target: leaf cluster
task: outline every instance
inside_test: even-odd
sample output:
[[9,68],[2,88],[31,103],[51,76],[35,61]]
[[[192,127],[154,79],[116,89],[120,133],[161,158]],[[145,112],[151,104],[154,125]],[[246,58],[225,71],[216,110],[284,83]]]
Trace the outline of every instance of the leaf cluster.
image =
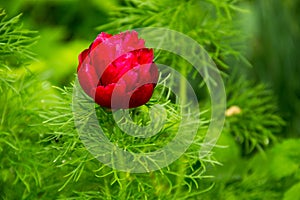
[[228,76],[226,83],[226,92],[228,101],[227,102],[228,110],[236,107],[240,109],[238,113],[233,113],[227,116],[224,132],[227,132],[233,135],[237,143],[241,144],[243,150],[243,154],[246,155],[251,153],[255,150],[261,151],[271,143],[276,141],[276,133],[280,133],[285,124],[285,122],[279,114],[275,96],[271,90],[263,84],[255,84],[248,80],[243,76],[239,77],[233,74],[230,78]]
[[247,14],[248,10],[240,8],[241,0],[231,1],[203,0],[191,0],[187,1],[173,0],[163,0],[159,1],[155,0],[148,1],[134,0],[126,0],[124,6],[118,7],[110,13],[110,22],[100,26],[97,29],[101,31],[106,31],[114,33],[136,28],[149,27],[164,27],[181,32],[189,36],[201,44],[213,59],[219,68],[224,70],[230,68],[226,61],[229,57],[233,57],[246,63],[249,64],[248,62],[241,53],[241,49],[243,49],[243,42],[248,36],[236,27],[237,18],[243,14]]
[[[64,95],[57,100],[57,105],[55,110],[48,111],[43,114],[45,124],[51,129],[40,143],[45,144],[45,151],[56,152],[56,156],[53,161],[57,167],[65,172],[63,179],[65,183],[61,183],[59,190],[63,194],[62,198],[73,199],[100,197],[99,192],[104,199],[122,199],[137,198],[148,199],[185,198],[196,196],[208,189],[212,185],[202,185],[201,180],[209,176],[204,176],[206,162],[214,162],[209,158],[199,159],[198,152],[201,145],[203,135],[200,131],[196,137],[194,142],[189,150],[175,162],[169,166],[154,172],[136,174],[127,172],[123,172],[108,167],[97,160],[83,145],[75,126],[73,113],[71,105],[73,89],[68,87],[60,90]],[[161,132],[155,136],[145,139],[141,139],[126,135],[118,126],[115,121],[110,112],[100,107],[96,107],[99,122],[107,137],[112,143],[131,152],[139,152],[139,153],[158,150],[169,142],[168,135],[176,132],[178,124],[178,118],[180,110],[177,105],[170,101],[170,92],[163,88],[158,88],[150,102],[142,107],[131,110],[134,122],[141,126],[149,123],[148,108],[154,102],[158,102],[165,104],[169,118]],[[86,123],[87,118],[83,117],[81,123]],[[72,192],[68,194],[69,189],[72,188]],[[204,122],[201,129],[205,129]],[[91,101],[89,98],[83,101]],[[88,179],[89,185],[85,184]]]
[[30,31],[22,28],[22,25],[20,25],[19,21],[21,14],[10,19],[8,19],[4,10],[0,8],[0,67],[6,66],[13,67],[18,67],[22,65],[25,61],[29,59],[33,59],[34,54],[28,50],[28,47],[33,44],[37,40],[37,36],[35,31]]
[[[39,81],[36,76],[27,71],[18,74],[14,71],[6,68],[0,68],[0,88],[1,94],[0,99],[1,103],[0,110],[0,167],[1,174],[0,179],[0,198],[7,199],[15,198],[17,199],[26,198],[34,194],[38,194],[37,189],[43,185],[45,180],[42,175],[49,164],[46,156],[39,153],[41,146],[39,142],[47,128],[41,125],[42,121],[40,117],[40,111],[50,109],[49,103],[51,91],[50,84],[46,82]],[[19,192],[13,192],[12,188]]]
[[[288,139],[276,144],[272,148],[268,149],[264,152],[262,152],[249,159],[245,159],[239,155],[232,154],[232,145],[228,151],[228,155],[222,158],[224,162],[224,166],[218,166],[211,169],[215,175],[215,187],[207,193],[199,196],[202,199],[210,199],[214,198],[219,199],[271,199],[282,199],[286,200],[295,199],[299,199],[299,151],[297,151],[300,142],[299,139]],[[234,140],[232,136],[227,137],[223,144],[231,144],[230,140]],[[222,153],[218,157],[224,156]]]

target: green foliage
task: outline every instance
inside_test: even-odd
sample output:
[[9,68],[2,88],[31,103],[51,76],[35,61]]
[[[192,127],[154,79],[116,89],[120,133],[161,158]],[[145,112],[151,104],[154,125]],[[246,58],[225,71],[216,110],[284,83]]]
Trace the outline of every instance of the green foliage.
[[261,150],[276,140],[275,134],[280,132],[285,123],[279,115],[276,100],[272,91],[262,84],[254,84],[242,77],[237,78],[237,75],[233,74],[227,78],[226,85],[227,100],[228,111],[236,106],[241,110],[237,113],[228,114],[224,131],[233,135],[236,141],[242,145],[243,150],[243,154],[248,154],[255,150]]
[[70,84],[74,78],[74,73],[78,63],[77,57],[80,52],[90,44],[84,41],[77,41],[66,43],[66,44],[61,42],[62,38],[65,33],[64,29],[58,28],[50,28],[39,31],[42,37],[39,40],[38,45],[34,45],[32,48],[32,51],[39,52],[38,56],[38,60],[34,62],[30,65],[30,70],[34,72],[39,74],[56,86],[61,86],[70,85]]
[[18,67],[22,65],[28,58],[32,59],[33,54],[27,49],[32,43],[36,41],[36,32],[23,29],[19,22],[19,19],[21,15],[8,19],[4,10],[0,8],[0,67],[6,66],[13,67]]
[[299,123],[300,117],[300,83],[298,80],[298,76],[300,73],[300,60],[297,58],[300,53],[298,46],[300,42],[300,27],[299,22],[300,16],[299,12],[300,2],[291,0],[287,1],[281,0],[264,0],[266,1],[255,0],[251,6],[252,14],[250,15],[254,30],[250,30],[252,35],[251,40],[249,40],[249,57],[253,65],[254,69],[246,72],[259,81],[263,81],[272,86],[277,96],[280,111],[287,122],[284,138],[287,134],[298,137],[300,136],[300,127]]
[[[205,170],[205,163],[213,161],[209,158],[201,160],[198,157],[198,151],[201,145],[203,135],[200,131],[194,142],[189,150],[179,159],[169,166],[158,171],[147,173],[136,174],[127,172],[121,172],[117,170],[109,168],[100,162],[90,154],[82,143],[75,127],[73,113],[70,105],[72,102],[72,88],[66,88],[60,91],[65,95],[57,100],[57,105],[55,110],[45,112],[42,115],[45,119],[44,123],[48,125],[51,129],[41,143],[45,145],[45,151],[56,152],[56,157],[54,162],[58,168],[65,171],[59,190],[62,194],[61,198],[68,199],[93,198],[93,196],[102,199],[166,199],[173,198],[182,199],[196,196],[208,189],[211,185],[202,185],[201,180],[208,177],[202,175]],[[168,143],[166,136],[173,133],[177,130],[179,111],[178,106],[170,101],[166,89],[162,88],[157,90],[153,98],[147,105],[140,108],[134,109],[130,112],[139,113],[138,125],[142,125],[148,121],[148,108],[153,102],[157,102],[156,98],[167,107],[167,111],[170,115],[167,122],[161,132],[156,136],[141,140],[130,136],[126,136],[115,123],[111,113],[99,107],[96,108],[100,124],[110,141],[127,150],[133,152],[146,152],[150,149],[155,150],[160,148]],[[84,116],[82,124],[87,119]],[[72,188],[71,193],[67,192]],[[206,129],[203,125],[201,129]],[[88,179],[89,184],[86,183]]]
[[300,183],[298,183],[296,184],[289,189],[285,194],[284,196],[284,200],[289,200],[300,199],[299,191],[300,189]]
[[245,37],[239,29],[234,27],[239,13],[247,13],[247,10],[242,9],[239,5],[240,1],[229,1],[207,0],[196,1],[196,0],[185,1],[177,0],[153,0],[149,1],[135,0],[126,0],[124,6],[116,8],[111,14],[109,23],[99,26],[97,30],[114,33],[143,27],[164,27],[184,33],[194,39],[206,49],[220,69],[228,69],[229,67],[225,60],[229,57],[234,57],[241,60],[246,61],[239,50],[241,47]]
[[[1,94],[0,99],[1,103],[0,110],[0,167],[1,174],[0,179],[0,197],[10,199],[19,199],[28,197],[35,193],[37,188],[43,184],[42,174],[45,168],[48,164],[44,156],[39,153],[41,147],[38,143],[47,127],[41,126],[42,121],[39,115],[39,111],[44,109],[46,110],[50,109],[49,102],[51,91],[49,83],[37,81],[37,77],[29,72],[18,74],[9,69],[0,69],[0,88]],[[13,187],[18,192],[12,192]]]
[[[42,186],[45,180],[41,177],[50,166],[46,156],[40,154],[41,147],[39,142],[47,128],[41,125],[40,110],[50,110],[51,103],[50,103],[53,93],[48,82],[39,80],[36,75],[21,66],[25,66],[24,59],[33,54],[28,51],[28,47],[35,41],[35,38],[30,38],[32,32],[21,29],[18,23],[18,16],[7,21],[3,11],[2,10],[1,23],[1,33],[0,38],[3,39],[0,52],[1,56],[0,59],[0,94],[1,92],[0,100],[1,104],[0,109],[0,167],[1,174],[0,179],[0,195],[1,199],[22,199],[29,198],[40,195],[38,188]],[[19,69],[12,69],[9,67],[16,67],[15,62],[11,62],[6,59],[10,58],[19,59],[18,63]]]
[[[234,144],[232,143],[233,137],[228,135],[218,144],[223,145],[230,145],[228,149],[220,150],[216,151],[217,160],[219,158],[223,160],[224,165],[211,168],[208,172],[216,174],[215,179],[216,183],[214,188],[206,194],[200,195],[201,199],[210,199],[214,198],[219,199],[299,199],[298,191],[299,185],[299,157],[300,159],[298,148],[300,143],[300,139],[290,139],[277,144],[271,148],[254,156],[254,157],[248,160],[240,156],[230,156],[230,153],[234,147]],[[228,154],[220,154],[220,151],[228,151]]]
[[[61,36],[64,41],[69,41],[75,38],[78,39],[85,39],[92,40],[97,33],[94,27],[101,23],[105,23],[107,20],[107,11],[108,11],[117,5],[117,0],[104,1],[92,0],[80,1],[82,0],[63,0],[65,1],[57,0],[46,1],[26,0],[16,0],[12,1],[0,1],[0,7],[5,8],[9,16],[16,15],[21,12],[23,13],[23,21],[32,28],[39,31],[45,28],[50,28],[59,27],[64,29],[65,33]],[[55,29],[50,32],[55,33]]]

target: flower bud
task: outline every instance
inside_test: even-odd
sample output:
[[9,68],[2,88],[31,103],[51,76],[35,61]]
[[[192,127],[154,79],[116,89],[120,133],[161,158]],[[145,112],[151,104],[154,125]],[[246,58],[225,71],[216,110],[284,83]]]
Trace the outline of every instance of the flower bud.
[[113,109],[122,109],[138,107],[148,102],[152,95],[158,79],[158,71],[157,67],[153,61],[154,56],[153,49],[149,49],[145,47],[145,41],[138,38],[138,33],[134,31],[127,31],[115,35],[111,35],[103,32],[99,34],[89,48],[80,53],[79,58],[79,64],[77,70],[79,83],[87,95],[94,99],[95,102],[101,106]]

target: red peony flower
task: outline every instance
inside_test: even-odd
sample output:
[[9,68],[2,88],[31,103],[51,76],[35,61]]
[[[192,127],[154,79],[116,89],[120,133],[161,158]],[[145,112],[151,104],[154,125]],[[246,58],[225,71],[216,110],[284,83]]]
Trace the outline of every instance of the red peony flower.
[[158,79],[158,71],[157,67],[153,61],[154,55],[153,50],[145,47],[145,41],[138,38],[138,33],[134,31],[129,31],[114,35],[111,35],[103,32],[99,34],[89,48],[80,53],[79,58],[79,64],[77,70],[79,82],[84,91],[98,104],[101,106],[114,109],[127,108],[132,108],[140,106],[148,102],[152,95]]

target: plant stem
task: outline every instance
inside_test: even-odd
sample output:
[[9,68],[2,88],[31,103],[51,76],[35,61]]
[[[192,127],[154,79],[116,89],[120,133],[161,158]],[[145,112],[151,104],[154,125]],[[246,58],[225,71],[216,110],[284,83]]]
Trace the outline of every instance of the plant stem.
[[186,68],[182,67],[180,73],[181,71],[180,87],[180,95],[179,93],[180,97],[179,95],[181,105],[185,105],[186,101],[186,95],[187,97],[186,90],[186,78],[185,78],[187,74],[187,72]]
[[[178,185],[178,188],[175,194],[175,197],[177,197],[177,195],[181,193],[183,184],[184,184],[184,174],[186,174],[186,165],[182,156],[180,159],[179,157],[178,168],[178,175],[176,179],[176,185]],[[187,102],[187,96],[186,92],[187,84],[186,82],[187,70],[185,67],[181,67],[180,73],[181,71],[180,86],[180,103],[181,105],[185,105]],[[181,108],[182,111],[185,108]]]

